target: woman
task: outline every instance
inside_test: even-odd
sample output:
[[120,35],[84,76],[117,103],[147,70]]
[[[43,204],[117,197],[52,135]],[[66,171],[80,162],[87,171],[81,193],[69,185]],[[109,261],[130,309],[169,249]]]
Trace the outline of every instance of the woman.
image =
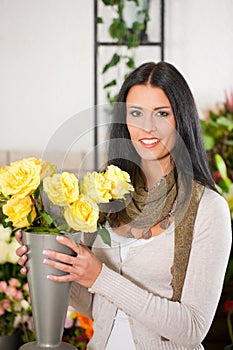
[[[111,235],[112,243],[110,249],[97,237],[91,251],[83,245],[78,246],[66,237],[58,237],[59,242],[70,247],[77,253],[77,257],[66,256],[53,251],[45,251],[45,263],[68,273],[64,276],[47,276],[52,280],[59,282],[66,281],[73,281],[70,303],[74,307],[94,320],[94,334],[88,345],[89,350],[141,349],[145,350],[164,349],[203,349],[201,343],[209,329],[220,297],[231,244],[231,231],[229,209],[225,200],[217,193],[210,173],[202,139],[198,115],[191,91],[181,74],[170,64],[163,62],[157,64],[150,62],[140,66],[126,79],[119,93],[110,134],[109,163],[117,165],[130,174],[135,190],[133,197],[124,208],[111,208],[112,225],[106,224]],[[23,266],[22,272],[26,272],[25,265],[27,248],[23,246],[18,249],[19,264]],[[22,237],[18,234],[19,242]]]

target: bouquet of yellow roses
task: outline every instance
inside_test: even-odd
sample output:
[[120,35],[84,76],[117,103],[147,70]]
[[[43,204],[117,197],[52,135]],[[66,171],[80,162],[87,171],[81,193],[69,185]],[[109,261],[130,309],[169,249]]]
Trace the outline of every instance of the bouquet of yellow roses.
[[127,193],[134,190],[130,182],[129,174],[114,165],[109,165],[104,172],[88,172],[81,181],[72,173],[67,172],[57,173],[57,169],[55,165],[35,158],[27,158],[12,163],[0,169],[0,208],[2,212],[2,218],[0,218],[4,227],[10,226],[14,229],[22,228],[26,231],[35,232],[46,232],[55,234],[63,232],[75,231],[92,232],[98,231],[103,239],[109,244],[109,239],[108,232],[98,223],[100,211],[100,204],[115,200],[124,200]]

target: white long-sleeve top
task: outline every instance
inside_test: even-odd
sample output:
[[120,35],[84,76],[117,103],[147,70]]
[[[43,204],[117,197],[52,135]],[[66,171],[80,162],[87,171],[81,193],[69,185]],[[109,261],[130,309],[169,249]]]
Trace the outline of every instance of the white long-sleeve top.
[[[217,193],[206,188],[199,205],[195,225],[191,252],[182,294],[181,302],[170,301],[172,294],[171,282],[172,278],[171,271],[174,255],[174,229],[164,232],[145,244],[130,248],[125,260],[121,262],[119,243],[113,242],[111,249],[103,243],[100,237],[97,238],[93,247],[93,251],[103,263],[102,271],[89,291],[73,282],[71,294],[71,305],[94,319],[94,335],[88,345],[88,350],[104,350],[114,325],[114,320],[117,310],[122,310],[128,317],[135,348],[141,350],[166,350],[203,349],[201,343],[208,331],[213,319],[221,293],[231,245],[231,227],[229,209],[225,200]],[[170,340],[162,342],[161,335]]]
[[[113,327],[106,346],[106,350],[117,350],[121,349],[134,350],[136,349],[132,335],[130,327],[130,323],[132,322],[127,315],[123,311],[118,309],[114,320]],[[149,239],[142,239],[128,238],[121,236],[114,232],[108,223],[106,223],[106,227],[110,233],[111,239],[111,245],[113,246],[117,244],[119,248],[119,252],[121,263],[122,264],[134,248],[141,246],[145,244],[148,244],[157,237],[152,237]],[[162,234],[170,234],[173,229],[174,222],[171,227]]]

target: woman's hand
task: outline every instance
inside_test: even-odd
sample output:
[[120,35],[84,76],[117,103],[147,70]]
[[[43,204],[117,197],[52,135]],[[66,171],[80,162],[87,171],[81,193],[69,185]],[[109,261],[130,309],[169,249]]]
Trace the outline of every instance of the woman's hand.
[[[58,242],[72,249],[77,255],[75,257],[54,251],[50,250],[46,250],[42,253],[46,256],[44,263],[62,271],[67,272],[67,274],[62,276],[48,275],[47,277],[52,280],[58,282],[66,282],[75,281],[85,287],[90,288],[93,284],[97,278],[100,273],[102,268],[102,264],[95,256],[90,249],[85,246],[81,244],[78,244],[74,241],[66,237],[62,236],[57,236]],[[58,260],[59,261],[50,260],[52,259]]]
[[20,230],[16,232],[16,238],[20,246],[16,251],[16,253],[19,257],[18,264],[22,267],[20,271],[22,274],[26,274],[27,272],[26,266],[25,266],[27,259],[27,254],[26,256],[27,250],[28,252],[27,246],[23,245],[22,240],[22,234],[23,236],[22,230]]

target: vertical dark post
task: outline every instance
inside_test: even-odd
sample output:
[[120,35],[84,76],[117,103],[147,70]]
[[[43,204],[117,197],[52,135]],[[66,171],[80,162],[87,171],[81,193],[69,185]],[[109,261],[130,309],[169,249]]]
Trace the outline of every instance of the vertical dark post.
[[98,66],[97,62],[98,58],[97,59],[98,53],[98,36],[97,32],[98,28],[98,0],[94,0],[94,169],[98,171],[98,146],[97,148],[98,142],[98,107],[97,109],[98,101]]
[[160,23],[161,27],[160,29],[160,33],[161,39],[160,37],[161,45],[161,59],[163,62],[164,58],[164,51],[165,35],[165,0],[161,0],[160,17]]

